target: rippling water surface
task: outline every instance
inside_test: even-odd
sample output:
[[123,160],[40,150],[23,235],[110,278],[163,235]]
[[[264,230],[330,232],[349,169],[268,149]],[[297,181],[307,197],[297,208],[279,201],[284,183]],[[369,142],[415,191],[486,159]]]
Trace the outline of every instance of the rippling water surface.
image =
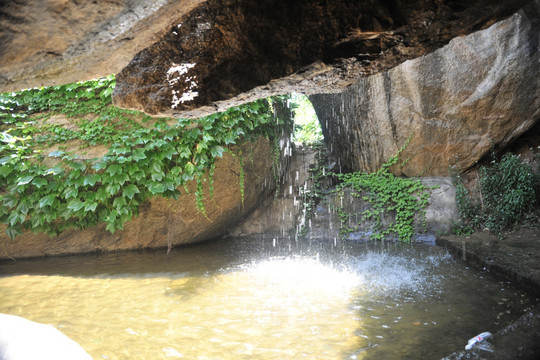
[[533,299],[485,273],[469,269],[436,246],[387,243],[319,242],[285,242],[272,239],[223,239],[216,241],[176,249],[167,257],[164,251],[52,258],[0,264],[0,312],[22,316],[34,321],[52,324],[79,343],[96,359],[436,359],[462,348],[469,338],[482,331],[494,332],[516,318],[533,304]]

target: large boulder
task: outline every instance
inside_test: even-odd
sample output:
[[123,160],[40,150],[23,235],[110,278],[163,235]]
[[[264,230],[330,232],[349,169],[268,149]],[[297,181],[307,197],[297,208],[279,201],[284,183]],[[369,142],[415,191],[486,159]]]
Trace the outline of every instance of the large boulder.
[[340,91],[357,79],[388,68],[439,48],[454,37],[477,30],[518,9],[525,1],[479,1],[457,4],[451,1],[403,0],[375,3],[369,0],[302,1],[268,0],[238,0],[213,1],[209,0],[175,22],[159,40],[136,55],[130,63],[117,76],[117,85],[113,98],[116,105],[155,114],[185,116],[200,116],[258,98],[290,92],[316,93],[323,91]]
[[273,193],[279,174],[275,174],[273,167],[272,144],[262,137],[258,142],[244,144],[241,149],[245,157],[244,166],[244,200],[243,204],[240,188],[240,160],[226,152],[222,158],[217,160],[214,178],[214,197],[210,199],[207,184],[205,190],[206,198],[205,202],[206,216],[197,211],[195,195],[195,183],[190,184],[190,194],[183,193],[178,200],[156,197],[141,206],[140,214],[124,224],[124,230],[119,230],[112,234],[105,230],[104,224],[84,230],[67,230],[58,236],[52,237],[39,233],[35,234],[28,232],[12,240],[7,237],[2,226],[0,237],[0,259],[57,255],[103,251],[111,251],[153,248],[170,248],[178,245],[211,239],[226,233],[270,195]]
[[432,53],[406,62],[390,70],[360,79],[341,93],[314,95],[310,97],[321,122],[326,140],[331,150],[345,168],[352,170],[375,171],[410,140],[401,157],[409,160],[393,171],[409,176],[428,175],[447,175],[449,165],[455,165],[458,170],[467,170],[492,149],[504,148],[536,123],[540,117],[540,54],[539,45],[540,23],[540,1],[536,1],[511,17],[484,30],[453,39],[448,45]]

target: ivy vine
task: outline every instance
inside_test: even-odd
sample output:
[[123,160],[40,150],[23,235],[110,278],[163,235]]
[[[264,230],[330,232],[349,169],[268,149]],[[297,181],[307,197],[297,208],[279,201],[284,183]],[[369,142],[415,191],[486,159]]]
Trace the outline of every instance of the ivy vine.
[[[13,93],[0,94],[0,222],[7,225],[6,233],[13,239],[27,229],[53,235],[70,228],[83,229],[104,222],[107,230],[113,233],[139,212],[139,206],[153,195],[176,199],[181,195],[182,187],[187,193],[187,182],[194,180],[196,184],[195,198],[198,210],[205,214],[203,182],[209,181],[209,195],[213,197],[213,177],[215,159],[232,150],[233,146],[243,141],[253,141],[262,135],[272,140],[281,133],[288,119],[276,119],[271,112],[271,101],[284,101],[281,97],[260,100],[199,119],[152,118],[139,112],[120,109],[112,106],[111,97],[115,82],[114,76],[79,83],[25,90]],[[61,144],[74,139],[81,140],[84,146],[105,145],[110,149],[102,158],[86,159],[61,147],[57,150],[46,152],[52,144]],[[62,113],[71,118],[76,126],[72,128],[47,124],[46,120],[54,113]],[[85,114],[94,114],[93,120],[86,119]],[[243,199],[243,178],[240,191]]]
[[[374,225],[372,239],[382,239],[394,233],[401,241],[409,242],[415,232],[415,216],[421,215],[424,229],[426,228],[425,211],[430,195],[429,191],[430,187],[423,185],[419,179],[398,177],[390,173],[390,168],[399,162],[400,155],[410,141],[408,142],[375,173],[358,172],[343,174],[335,174],[341,182],[336,189],[343,193],[343,189],[349,188],[354,191],[350,194],[367,202],[371,205],[370,209],[366,210],[359,214],[361,222],[370,222]],[[341,235],[345,235],[355,230],[346,225],[353,214],[347,213],[340,207],[338,211],[341,221]],[[387,226],[383,225],[383,217],[392,213],[395,217]]]

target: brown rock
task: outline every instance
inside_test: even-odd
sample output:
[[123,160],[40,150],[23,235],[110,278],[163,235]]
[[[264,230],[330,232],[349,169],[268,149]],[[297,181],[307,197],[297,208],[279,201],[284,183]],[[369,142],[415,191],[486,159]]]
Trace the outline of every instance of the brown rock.
[[[461,2],[434,0],[402,0],[375,3],[370,0],[308,1],[258,0],[211,0],[157,1],[131,0],[75,1],[18,0],[0,2],[0,92],[32,87],[74,82],[121,72],[115,97],[118,105],[140,109],[153,113],[177,113],[183,116],[200,116],[263,97],[295,91],[310,93],[339,91],[360,77],[386,69],[440,47],[456,36],[469,33],[508,15],[531,0],[483,0],[472,2]],[[183,64],[198,64],[183,75],[173,69]]]
[[0,88],[0,92],[15,91],[26,88],[69,83],[86,80],[117,73],[132,59],[135,54],[157,40],[157,35],[169,27],[174,20],[191,10],[204,0],[189,0],[177,1],[157,0],[152,2],[137,0],[70,1],[66,0],[22,0],[0,2]]
[[3,231],[5,226],[2,226],[0,237],[0,259],[29,257],[105,251],[129,250],[147,248],[165,248],[210,239],[224,234],[255,208],[275,190],[275,183],[272,165],[272,147],[268,141],[261,138],[258,142],[245,144],[242,148],[243,154],[252,154],[251,160],[245,160],[245,201],[242,205],[239,181],[239,159],[227,153],[216,162],[214,189],[214,199],[208,198],[208,187],[205,188],[207,217],[196,211],[195,184],[191,184],[191,193],[182,195],[178,200],[156,197],[142,205],[139,216],[124,224],[124,229],[111,234],[101,225],[81,231],[77,230],[68,230],[56,237],[49,237],[43,234],[35,234],[28,232],[14,240],[9,239]]
[[411,2],[398,0],[391,4],[379,3],[375,6],[371,1],[286,1],[266,0],[212,1],[208,0],[174,23],[159,41],[140,52],[117,76],[117,85],[113,98],[117,106],[141,110],[151,114],[173,115],[185,117],[200,116],[263,97],[290,92],[317,93],[323,91],[338,92],[360,77],[386,69],[440,47],[455,36],[469,33],[519,8],[525,1],[495,2],[480,1],[461,6],[452,2],[419,0]]

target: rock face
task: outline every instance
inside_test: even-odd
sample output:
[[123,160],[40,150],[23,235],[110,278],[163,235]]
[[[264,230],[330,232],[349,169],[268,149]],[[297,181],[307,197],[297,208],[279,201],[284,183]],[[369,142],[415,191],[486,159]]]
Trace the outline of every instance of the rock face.
[[[121,0],[115,1],[19,0],[0,3],[0,92],[31,87],[73,82],[120,72],[116,102],[122,106],[142,109],[151,113],[183,113],[196,116],[258,98],[292,91],[312,93],[320,91],[339,91],[359,77],[391,67],[440,47],[454,37],[475,31],[516,11],[529,0],[482,0],[469,3],[437,0],[396,0],[376,3],[370,0],[305,1],[265,0],[200,0],[170,1]],[[204,104],[212,107],[192,112]]]
[[165,0],[110,0],[88,1],[52,0],[0,1],[0,92],[15,91],[26,88],[69,83],[86,80],[117,73],[132,59],[135,54],[157,40],[158,34],[169,28],[172,22],[198,5],[202,0],[169,1]]
[[[473,2],[434,0],[394,0],[375,3],[371,0],[308,1],[304,0],[227,0],[157,1],[127,0],[92,2],[28,0],[0,4],[0,91],[64,83],[118,73],[114,101],[119,106],[143,110],[149,113],[182,116],[201,116],[262,97],[294,91],[311,94],[323,126],[329,147],[339,159],[339,165],[352,170],[375,170],[392,155],[412,136],[403,158],[415,153],[399,172],[407,175],[445,174],[450,159],[458,155],[455,164],[464,170],[474,164],[493,144],[503,146],[530,127],[538,117],[539,102],[538,93],[538,0],[481,0]],[[52,240],[29,234],[14,242],[2,237],[0,244],[6,251],[2,256],[32,256],[95,251],[164,247],[206,239],[225,233],[272,191],[271,157],[268,143],[261,142],[253,151],[253,163],[247,161],[245,205],[242,209],[238,186],[237,164],[235,158],[225,158],[216,165],[215,201],[207,203],[208,219],[196,212],[191,194],[176,202],[154,198],[137,218],[113,235],[98,227],[81,232],[72,230]],[[510,15],[526,3],[532,3],[528,9],[490,27],[493,23]],[[425,56],[458,36],[480,31],[454,40],[445,48]]]
[[310,93],[325,91],[340,91],[353,81],[367,74],[385,69],[438,48],[456,36],[472,32],[518,8],[524,1],[478,1],[471,4],[428,0],[379,2],[351,0],[324,1],[246,0],[213,1],[208,0],[175,22],[159,41],[143,50],[118,74],[114,100],[116,105],[156,114],[187,116],[199,116],[257,98],[294,91]]
[[[429,190],[430,196],[425,215],[426,227],[423,229],[423,220],[419,215],[415,220],[416,233],[411,241],[423,241],[434,242],[436,234],[451,232],[453,224],[460,222],[455,200],[455,189],[450,178],[438,177],[422,178],[422,184],[434,188]],[[341,207],[347,214],[358,214],[371,208],[370,204],[362,199],[351,195],[351,189],[345,189],[343,197],[334,192],[326,195],[316,208],[312,219],[307,225],[307,237],[313,239],[331,239],[340,237],[340,216],[337,209]],[[373,233],[372,224],[366,221],[359,221],[359,215],[350,215],[348,227],[356,227],[356,230],[347,236],[352,240],[368,240]],[[385,214],[381,221],[385,227],[395,221],[395,214]]]
[[245,199],[242,205],[239,181],[239,160],[228,153],[216,161],[214,189],[214,199],[208,199],[209,190],[205,188],[207,218],[196,210],[195,193],[195,186],[190,186],[191,194],[184,194],[177,200],[155,197],[141,207],[139,216],[124,224],[124,229],[111,234],[101,225],[85,230],[68,230],[58,236],[50,238],[42,234],[27,233],[13,240],[9,239],[2,229],[0,236],[0,259],[29,257],[105,251],[130,250],[148,248],[165,248],[210,239],[225,234],[275,190],[275,177],[273,170],[272,145],[266,140],[262,138],[259,142],[243,145],[242,150],[244,154],[251,154],[249,162],[246,158],[244,167]]
[[[303,226],[305,236],[310,239],[327,241],[329,239],[340,238],[340,227],[341,219],[337,209],[342,208],[346,213],[357,214],[371,208],[369,203],[360,198],[350,195],[351,189],[344,190],[348,195],[342,197],[339,192],[328,191],[315,206],[311,218],[307,219],[304,201],[305,193],[314,191],[314,185],[311,171],[317,166],[317,150],[310,148],[300,148],[296,149],[292,156],[290,166],[286,171],[279,187],[279,191],[274,198],[269,198],[243,221],[229,231],[228,235],[235,236],[256,236],[260,238],[291,239],[301,235]],[[430,188],[430,196],[425,215],[426,229],[423,228],[423,219],[419,215],[415,220],[418,234],[413,241],[434,241],[436,233],[447,233],[451,231],[454,224],[460,221],[455,199],[455,189],[450,178],[436,177],[422,178],[422,183]],[[358,223],[358,216],[350,215],[350,227],[357,227],[356,231],[350,234],[349,238],[356,240],[367,240],[370,236],[372,223]],[[385,225],[395,221],[395,214],[386,214],[382,220]]]
[[326,141],[343,166],[351,170],[375,171],[411,138],[402,155],[408,162],[394,172],[410,176],[447,174],[449,164],[466,171],[493,148],[503,148],[535,124],[540,117],[540,50],[539,45],[540,23],[540,1],[535,3],[509,18],[481,31],[452,40],[448,45],[432,53],[404,63],[388,71],[360,79],[341,93],[311,95],[311,99],[321,122]]

